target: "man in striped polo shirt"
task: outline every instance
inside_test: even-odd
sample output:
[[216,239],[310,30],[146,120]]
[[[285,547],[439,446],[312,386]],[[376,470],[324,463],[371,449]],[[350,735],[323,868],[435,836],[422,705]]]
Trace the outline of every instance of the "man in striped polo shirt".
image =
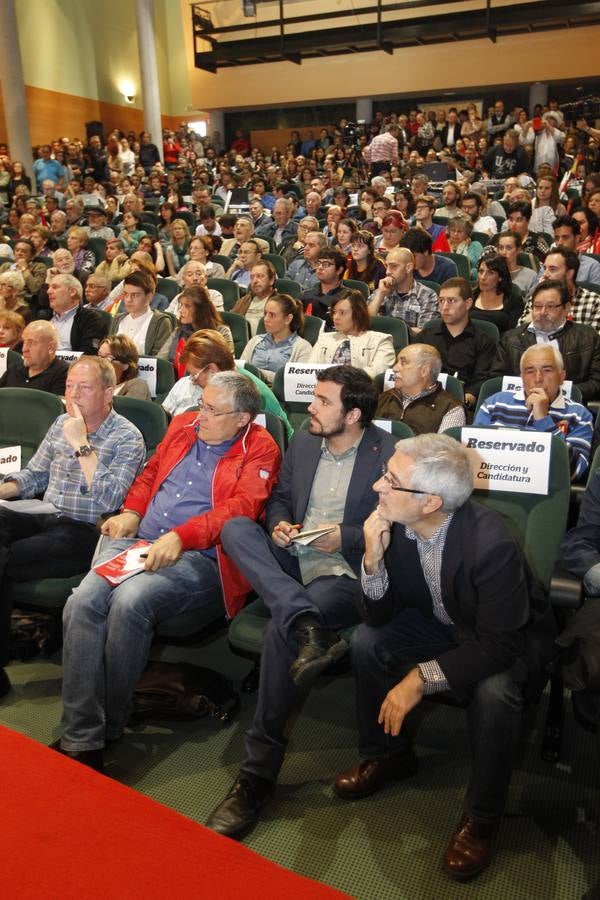
[[568,447],[572,480],[580,480],[587,471],[593,430],[592,414],[584,406],[563,396],[561,386],[565,378],[564,362],[560,352],[552,343],[532,345],[521,356],[520,367],[523,389],[516,392],[502,391],[492,395],[482,404],[475,418],[474,425],[491,425],[549,432],[564,438]]

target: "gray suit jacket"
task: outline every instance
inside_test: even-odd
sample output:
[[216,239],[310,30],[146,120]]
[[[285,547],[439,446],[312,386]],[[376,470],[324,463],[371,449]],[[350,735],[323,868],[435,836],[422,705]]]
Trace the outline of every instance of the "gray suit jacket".
[[[397,438],[372,425],[365,430],[358,450],[345,504],[343,520],[341,524],[342,553],[353,570],[358,573],[364,550],[363,524],[377,504],[377,496],[371,487],[381,475],[383,465],[393,454]],[[270,534],[277,523],[283,520],[292,523],[303,522],[320,456],[322,438],[300,430],[295,434],[284,457],[279,479],[267,507],[266,520],[267,530]]]

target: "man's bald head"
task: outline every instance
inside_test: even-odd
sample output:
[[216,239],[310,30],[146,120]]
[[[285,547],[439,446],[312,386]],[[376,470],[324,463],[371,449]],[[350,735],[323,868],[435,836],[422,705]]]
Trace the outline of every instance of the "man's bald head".
[[414,267],[414,258],[413,254],[408,248],[398,247],[388,251],[386,260],[391,260],[395,262],[398,262],[404,265],[412,264]]
[[37,320],[27,325],[23,332],[22,339],[22,354],[25,365],[29,371],[30,376],[45,371],[54,360],[59,343],[59,336],[55,327],[51,322],[43,320]]

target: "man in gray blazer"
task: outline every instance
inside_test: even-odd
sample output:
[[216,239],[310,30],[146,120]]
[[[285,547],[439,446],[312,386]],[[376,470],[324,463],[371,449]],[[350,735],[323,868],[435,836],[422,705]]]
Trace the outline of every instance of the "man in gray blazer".
[[[206,825],[222,834],[240,839],[255,823],[263,806],[272,796],[287,744],[284,731],[292,706],[317,675],[345,654],[348,645],[338,636],[338,630],[359,622],[355,604],[360,595],[359,569],[364,548],[363,523],[377,504],[372,485],[393,453],[396,439],[371,424],[376,405],[376,390],[365,372],[349,366],[334,366],[318,372],[308,431],[300,431],[295,435],[286,454],[278,482],[267,507],[266,530],[245,517],[228,521],[221,532],[222,546],[268,607],[272,617],[264,633],[258,701],[254,719],[245,741],[246,756],[239,776],[226,798],[212,814]],[[297,535],[328,524],[332,529],[305,547],[294,543]]]

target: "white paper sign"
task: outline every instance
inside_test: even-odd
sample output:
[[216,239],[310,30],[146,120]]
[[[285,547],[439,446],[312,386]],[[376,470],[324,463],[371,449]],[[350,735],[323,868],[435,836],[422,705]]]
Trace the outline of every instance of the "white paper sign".
[[392,433],[392,421],[387,419],[373,419],[373,424],[376,426],[389,433]]
[[21,445],[9,446],[11,447],[0,448],[0,475],[4,476],[5,475],[21,471]]
[[[515,393],[523,390],[523,385],[522,378],[518,376],[503,376],[501,390]],[[571,399],[572,395],[573,380],[565,380],[562,385],[562,393],[567,399]]]
[[246,366],[246,361],[242,359],[235,359],[234,362],[236,367],[239,368],[245,368]]
[[151,357],[139,357],[138,367],[139,375],[148,385],[151,397],[156,397],[157,389],[157,377],[158,359]]
[[323,369],[331,368],[331,363],[287,363],[284,370],[284,398],[286,402],[298,402],[307,404],[311,402],[314,395],[314,390],[316,382],[316,372]]
[[76,351],[63,349],[56,351],[56,356],[61,359],[70,364],[75,361],[81,356],[83,355],[82,351]]
[[[393,369],[389,368],[385,372],[383,382],[383,390],[385,391],[395,387],[394,373]],[[441,385],[443,389],[446,389],[448,374],[446,373],[440,373],[437,380]]]
[[476,428],[463,428],[461,441],[466,447],[471,458],[474,489],[547,495],[549,487],[549,478],[551,443],[551,434],[537,432],[533,430]]
[[0,351],[0,377],[6,372],[7,366],[8,349],[3,347]]
[[266,428],[266,417],[264,413],[260,413],[258,414],[257,414],[254,420],[255,424],[262,426],[264,428]]

